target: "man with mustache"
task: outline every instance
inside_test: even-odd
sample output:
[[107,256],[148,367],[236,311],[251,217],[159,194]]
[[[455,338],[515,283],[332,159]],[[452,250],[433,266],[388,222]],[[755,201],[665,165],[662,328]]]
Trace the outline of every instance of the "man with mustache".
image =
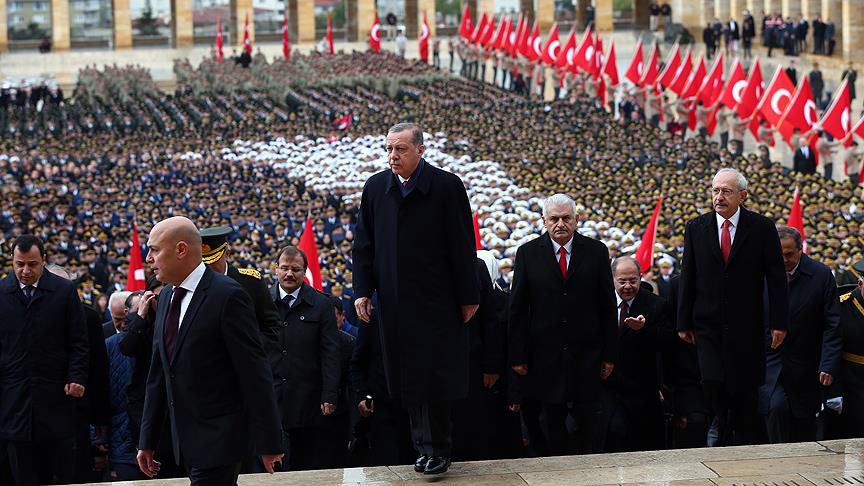
[[[770,329],[771,349],[777,349],[784,340],[788,326],[788,289],[780,243],[774,222],[741,206],[748,194],[747,179],[737,170],[726,168],[716,172],[710,189],[714,211],[692,219],[686,224],[684,250],[678,307],[677,329],[684,342],[696,345],[704,390],[719,426],[718,445],[751,444],[756,440],[758,387],[764,383],[766,361],[765,328]],[[763,295],[767,295],[767,306],[763,305]]]

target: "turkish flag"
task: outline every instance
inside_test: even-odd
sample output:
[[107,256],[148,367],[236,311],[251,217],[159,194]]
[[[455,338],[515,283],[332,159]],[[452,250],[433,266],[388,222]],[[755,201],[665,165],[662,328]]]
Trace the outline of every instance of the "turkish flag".
[[430,31],[427,20],[427,17],[424,11],[423,18],[423,22],[421,28],[421,32],[419,38],[418,37],[419,53],[420,59],[425,62],[428,62],[429,54],[429,43]]
[[722,93],[720,100],[728,109],[735,109],[737,104],[741,102],[743,92],[747,85],[747,81],[742,66],[736,57],[730,75],[726,82],[725,88]]
[[480,234],[479,217],[478,213],[473,213],[473,223],[475,239],[475,244],[476,250],[483,250],[484,248],[482,244],[482,239]]
[[695,70],[691,74],[687,82],[681,95],[682,98],[687,99],[694,98],[698,95],[699,89],[702,85],[706,75],[706,69],[704,59],[700,56],[699,62]]
[[[595,80],[602,80],[602,76],[601,71],[604,63],[605,57],[603,50],[603,44],[602,39],[598,34],[594,41],[594,59],[593,66],[592,75]],[[605,87],[604,92],[605,94]]]
[[782,67],[778,66],[774,76],[768,86],[757,106],[757,109],[764,118],[775,128],[779,128],[779,121],[792,98],[795,88],[785,71]]
[[146,287],[146,281],[144,269],[140,242],[138,237],[137,224],[133,223],[132,236],[129,254],[129,261],[127,274],[126,291],[143,291]]
[[247,14],[245,18],[244,31],[244,39],[243,37],[244,50],[247,54],[251,55],[252,51],[252,44],[250,36],[248,14]]
[[649,56],[648,63],[639,82],[640,87],[650,86],[656,83],[658,76],[659,69],[658,65],[659,61],[659,56],[656,39],[655,40],[650,51]]
[[223,61],[224,57],[223,43],[223,33],[222,28],[221,19],[217,21],[217,34],[216,39],[217,55],[217,59],[220,64]]
[[374,53],[380,53],[380,21],[376,10],[374,15],[374,19],[371,28],[369,36],[369,41],[370,47]]
[[484,10],[478,23],[475,27],[471,35],[470,43],[477,45],[485,31],[488,20],[486,12]]
[[313,227],[311,219],[307,217],[306,223],[297,248],[304,252],[308,263],[304,280],[307,284],[319,291],[323,291],[323,287],[321,277],[320,266]]
[[[851,99],[846,78],[844,78],[836,93],[832,102],[824,114],[820,124],[824,130],[837,140],[842,140],[851,132]],[[847,148],[851,143],[851,138],[846,144]]]
[[678,43],[676,42],[665,61],[663,69],[658,76],[658,81],[660,85],[668,88],[670,84],[671,84],[681,65],[680,50]]
[[[594,68],[594,61],[593,56],[595,49],[592,32],[589,26],[585,30],[583,36],[576,49],[574,54],[573,63],[576,67],[590,73]],[[578,72],[578,69],[574,69],[574,72]]]
[[[761,69],[757,58],[751,66],[746,85],[742,93],[741,98],[736,107],[736,111],[741,119],[749,118],[755,110],[764,92],[764,88]],[[756,126],[758,127],[758,121]]]
[[625,77],[631,81],[635,85],[639,86],[644,70],[643,64],[642,41],[640,37],[635,47],[634,54],[628,69],[625,73]]
[[620,83],[617,67],[617,62],[614,44],[614,39],[610,39],[609,53],[606,57],[602,70],[602,74],[609,76],[611,86],[618,86]]
[[469,6],[466,2],[463,12],[462,17],[459,28],[459,35],[467,41],[471,41],[474,28],[473,23],[471,19]]
[[485,30],[480,40],[480,45],[488,50],[490,46],[493,42],[496,29],[494,17],[490,16]]
[[349,128],[352,123],[352,117],[351,113],[332,121],[332,125],[339,130],[345,130]]
[[862,117],[854,127],[853,126],[852,132],[859,137],[863,138],[864,140],[864,117]]
[[800,193],[798,188],[796,187],[793,197],[793,203],[790,212],[787,226],[797,229],[802,237],[803,245],[803,249],[805,253],[807,252],[806,237],[804,230],[803,219],[803,213],[800,200]]
[[327,19],[326,37],[329,47],[329,52],[332,56],[335,53],[334,46],[332,26],[332,21],[329,13]]
[[653,260],[654,246],[657,226],[662,204],[662,196],[659,196],[653,212],[639,245],[633,257],[639,262],[641,268],[641,272],[645,273],[650,270],[653,264]]
[[283,56],[286,61],[290,61],[290,41],[287,23],[287,15],[284,15],[283,17],[282,40]]
[[688,47],[685,57],[678,69],[670,85],[665,86],[680,97],[685,88],[693,69],[691,47]]
[[780,120],[778,123],[780,132],[791,146],[791,137],[796,127],[802,133],[809,131],[815,124],[818,120],[818,116],[815,102],[813,98],[811,87],[807,76],[803,76],[798,88]]
[[716,57],[715,62],[711,70],[700,86],[697,95],[698,100],[702,101],[704,107],[711,107],[715,103],[722,93],[723,83],[723,72],[724,68],[723,51]]
[[525,37],[525,51],[524,55],[531,61],[535,62],[540,59],[542,52],[542,42],[538,23],[535,21],[531,34]]
[[487,46],[487,50],[496,50],[500,51],[505,50],[505,39],[507,35],[508,26],[511,21],[509,17],[506,17],[499,25],[498,29],[496,33],[493,41]]
[[506,40],[506,52],[512,57],[516,57],[519,52],[519,46],[525,31],[527,28],[525,25],[525,21],[522,15],[520,13],[520,18],[515,31],[512,28],[512,24]]
[[561,47],[559,39],[557,23],[554,23],[547,37],[547,41],[543,49],[541,58],[547,65],[555,65],[558,52]]
[[573,58],[576,48],[576,37],[575,30],[571,30],[567,40],[564,45],[559,51],[556,59],[555,64],[559,69],[571,69],[573,64]]

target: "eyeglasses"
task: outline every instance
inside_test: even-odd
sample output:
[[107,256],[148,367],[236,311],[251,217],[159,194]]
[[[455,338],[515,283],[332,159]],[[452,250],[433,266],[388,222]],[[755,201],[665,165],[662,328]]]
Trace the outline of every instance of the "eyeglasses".
[[711,190],[711,194],[715,196],[719,195],[723,194],[722,195],[727,197],[741,191],[737,191],[725,188],[712,188]]

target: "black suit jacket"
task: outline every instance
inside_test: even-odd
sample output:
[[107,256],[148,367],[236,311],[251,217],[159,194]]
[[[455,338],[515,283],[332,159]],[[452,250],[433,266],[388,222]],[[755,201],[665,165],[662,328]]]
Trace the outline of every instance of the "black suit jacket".
[[[702,379],[724,382],[730,391],[745,391],[761,385],[764,380],[765,361],[764,328],[787,330],[789,309],[786,277],[778,235],[774,224],[771,220],[741,207],[739,220],[728,263],[724,265],[720,249],[720,237],[715,212],[710,212],[689,221],[685,229],[685,243],[681,274],[677,330],[694,330]],[[763,288],[767,285],[768,322],[763,317]]]
[[829,268],[804,254],[789,285],[790,316],[788,336],[777,350],[767,350],[766,386],[764,390],[769,397],[778,380],[782,381],[794,417],[813,417],[819,412],[822,400],[822,387],[819,381],[819,372],[825,372],[834,376],[838,375],[843,344],[839,328],[840,307],[835,280]]
[[799,172],[811,174],[816,172],[816,162],[814,150],[808,147],[808,154],[806,157],[800,148],[795,150],[793,158],[793,170]]
[[20,441],[46,440],[72,437],[75,432],[77,399],[66,395],[63,389],[67,383],[77,383],[88,387],[89,349],[85,312],[72,282],[44,270],[29,306],[14,273],[10,272],[0,288],[0,354],[0,439]]
[[528,364],[528,373],[522,381],[525,395],[547,403],[562,403],[572,401],[587,407],[599,407],[600,374],[601,362],[615,362],[618,357],[616,306],[608,249],[600,242],[575,233],[566,280],[562,276],[558,262],[555,257],[551,239],[548,233],[521,246],[517,252],[510,303],[509,346],[509,361],[511,365]]
[[620,389],[623,393],[640,394],[648,394],[654,398],[658,396],[660,373],[658,369],[658,353],[668,348],[674,343],[677,336],[670,320],[668,304],[663,298],[641,289],[634,299],[629,311],[629,316],[634,317],[641,315],[645,317],[645,325],[637,331],[626,325],[618,328],[619,358],[608,380],[608,385]]
[[303,283],[297,301],[287,311],[279,298],[278,283],[270,289],[272,300],[277,303],[281,316],[280,333],[277,339],[264,342],[273,375],[273,384],[284,429],[322,425],[324,418],[320,410],[321,403],[338,404],[341,378],[341,352],[334,308],[331,298]]
[[139,449],[156,449],[164,416],[169,416],[175,458],[178,462],[181,454],[188,466],[198,468],[213,468],[237,463],[251,455],[279,453],[281,449],[278,415],[272,388],[272,376],[266,360],[251,301],[247,293],[234,280],[206,269],[193,294],[178,332],[173,360],[170,364],[163,341],[165,322],[174,288],[167,285],[160,294],[154,331],[153,352],[147,386]]
[[109,320],[108,322],[101,323],[101,328],[103,336],[103,339],[107,339],[117,333],[117,329],[114,325],[113,320]]
[[275,339],[279,331],[280,325],[279,314],[271,298],[270,293],[266,285],[257,271],[241,271],[231,265],[228,265],[227,272],[227,276],[238,282],[248,294],[252,300],[258,325],[264,339]]

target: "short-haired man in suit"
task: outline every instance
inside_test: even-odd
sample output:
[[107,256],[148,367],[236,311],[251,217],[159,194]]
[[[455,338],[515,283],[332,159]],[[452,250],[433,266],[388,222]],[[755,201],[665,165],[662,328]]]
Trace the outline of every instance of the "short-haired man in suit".
[[272,473],[274,463],[282,458],[278,416],[272,386],[272,377],[264,352],[250,296],[236,282],[207,268],[202,261],[200,232],[191,221],[183,217],[173,217],[155,224],[149,235],[147,261],[160,281],[170,284],[160,293],[154,328],[153,352],[146,393],[138,456],[139,467],[148,477],[155,477],[161,465],[154,460],[154,450],[158,445],[164,419],[169,420],[175,463],[185,463],[192,485],[234,486],[244,458],[254,453],[260,455],[266,470]]
[[[569,414],[575,420],[579,431],[575,452],[591,452],[600,406],[601,379],[609,378],[618,355],[616,304],[607,248],[603,243],[574,232],[578,220],[575,203],[567,195],[555,194],[543,203],[543,217],[546,234],[521,246],[517,252],[510,303],[509,364],[523,379],[526,404],[540,409],[546,417],[546,429],[535,440],[545,440],[550,455],[560,455],[572,453],[565,423]],[[536,417],[537,410],[527,413]]]
[[[271,299],[277,307],[280,317],[280,332],[273,342],[267,341],[265,345],[272,372],[282,427],[287,439],[287,470],[305,470],[337,467],[327,439],[333,421],[329,420],[334,413],[339,400],[340,378],[340,346],[336,319],[331,299],[304,282],[308,263],[305,253],[296,247],[286,246],[279,254],[276,271],[278,281],[270,290]],[[347,449],[347,439],[343,445]]]
[[31,485],[73,481],[73,442],[77,424],[76,403],[84,395],[88,381],[89,346],[85,314],[73,283],[45,270],[46,252],[42,241],[34,235],[21,235],[12,244],[13,270],[3,282],[0,292],[0,373],[0,459],[10,467],[0,469],[0,484]]
[[771,330],[771,348],[776,349],[784,340],[788,326],[789,305],[786,278],[779,239],[773,221],[746,209],[741,204],[747,198],[747,179],[735,169],[722,169],[714,176],[710,190],[714,210],[686,222],[677,327],[680,337],[687,342],[696,344],[704,390],[720,427],[718,445],[749,444],[755,442],[758,419],[757,412],[757,392],[765,377],[765,327]]
[[788,282],[790,307],[789,335],[780,348],[767,351],[766,381],[760,390],[760,407],[766,415],[768,439],[773,443],[816,441],[816,416],[820,410],[824,388],[832,384],[839,368],[843,345],[840,333],[840,307],[835,279],[830,268],[804,254],[801,234],[794,228],[782,226],[778,230]]
[[798,139],[798,147],[794,153],[793,158],[793,170],[801,173],[810,174],[816,173],[816,160],[814,151],[807,143],[807,137],[800,136]]
[[113,292],[109,298],[108,305],[112,319],[102,324],[103,336],[106,339],[122,331],[125,325],[129,310],[125,305],[127,297],[132,293],[128,291]]
[[650,291],[640,290],[641,270],[640,263],[632,257],[619,257],[612,261],[612,273],[618,307],[618,339],[620,351],[618,361],[610,377],[602,383],[603,408],[595,448],[599,452],[613,452],[655,450],[663,447],[663,416],[659,391],[658,353],[675,342],[676,334],[670,322],[667,301]]

